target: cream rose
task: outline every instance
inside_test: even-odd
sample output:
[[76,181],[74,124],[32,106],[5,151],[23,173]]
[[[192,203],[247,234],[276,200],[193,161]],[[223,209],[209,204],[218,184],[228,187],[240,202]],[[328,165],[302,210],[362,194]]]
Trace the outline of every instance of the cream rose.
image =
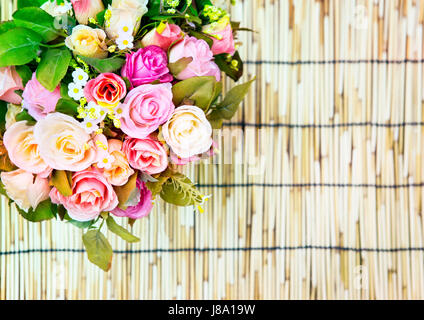
[[83,25],[79,25],[72,29],[72,34],[66,38],[65,42],[66,46],[70,49],[76,54],[81,55],[86,57],[99,58],[106,58],[108,54],[107,47],[106,42],[105,44],[106,35],[104,31],[100,29],[93,29],[87,26]]
[[212,142],[212,128],[203,111],[203,110],[195,106],[184,105],[177,108],[170,119],[162,126],[162,133],[165,140],[175,154],[182,158],[186,158],[206,152],[211,148]]
[[41,156],[48,165],[54,169],[60,170],[79,171],[83,170],[89,167],[94,163],[99,161],[104,155],[105,151],[102,147],[107,148],[107,141],[105,136],[100,134],[93,137],[87,133],[81,123],[67,115],[59,113],[51,113],[44,118],[37,122],[34,128],[34,137],[39,146],[39,151]]
[[[116,39],[120,33],[125,32],[127,27],[131,30],[132,28],[132,34],[135,35],[140,27],[140,22],[142,17],[148,11],[147,6],[148,0],[113,0],[111,6],[108,7],[111,13],[110,24],[106,29],[108,36],[112,39]],[[123,27],[125,30],[122,30]]]
[[134,170],[130,167],[127,159],[123,151],[122,152],[122,147],[123,143],[119,140],[115,139],[109,139],[108,142],[108,152],[113,156],[114,160],[110,168],[108,169],[104,169],[103,175],[104,175],[109,183],[116,186],[121,186],[127,183],[130,176],[134,175]]
[[31,208],[35,209],[39,203],[49,198],[50,187],[47,179],[36,176],[34,180],[34,175],[21,169],[10,172],[1,172],[1,180],[5,188],[7,195],[23,210],[27,212]]
[[8,153],[10,160],[18,167],[34,174],[40,174],[44,177],[48,175],[51,171],[51,169],[40,156],[39,149],[34,137],[34,126],[29,125],[27,121],[19,121],[10,126],[6,131],[4,135],[3,141]]

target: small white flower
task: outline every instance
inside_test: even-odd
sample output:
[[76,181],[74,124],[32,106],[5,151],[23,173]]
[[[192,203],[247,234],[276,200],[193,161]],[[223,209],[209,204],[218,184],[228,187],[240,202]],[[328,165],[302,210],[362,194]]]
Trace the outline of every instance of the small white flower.
[[129,49],[133,48],[133,44],[134,38],[131,34],[126,34],[122,35],[122,33],[116,40],[117,45],[120,50]]
[[118,25],[117,32],[119,37],[122,36],[132,36],[134,27],[130,23],[126,22],[122,22]]
[[83,87],[75,83],[70,83],[68,86],[68,95],[75,100],[79,101],[80,99],[84,97]]
[[88,74],[82,69],[80,68],[76,68],[74,72],[72,74],[74,83],[81,86],[81,87],[85,86],[89,78]]
[[90,134],[95,131],[99,128],[95,121],[93,121],[90,119],[84,119],[84,120],[81,124],[86,132],[89,134]]
[[118,104],[113,110],[115,120],[116,119],[120,119],[122,117],[123,113],[123,111],[122,104]]
[[97,165],[99,168],[110,169],[112,165],[112,164],[115,160],[114,156],[113,156],[109,154],[108,155],[100,160],[97,164]]
[[97,104],[93,101],[92,101],[90,102],[89,102],[85,109],[89,118],[93,120],[96,120],[96,123],[101,123],[99,122],[103,121],[107,114],[107,111],[102,107]]

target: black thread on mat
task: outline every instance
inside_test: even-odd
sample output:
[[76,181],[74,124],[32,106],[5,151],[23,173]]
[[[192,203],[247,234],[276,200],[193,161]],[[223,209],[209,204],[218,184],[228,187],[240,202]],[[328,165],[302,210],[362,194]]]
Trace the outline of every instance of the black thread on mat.
[[295,188],[299,187],[302,188],[310,187],[351,188],[365,188],[388,189],[396,189],[418,187],[424,187],[424,182],[419,183],[404,184],[392,185],[366,184],[360,184],[326,183],[246,183],[212,184],[198,184],[195,186],[202,188],[211,188],[215,187],[220,188],[234,188],[241,187],[248,188],[253,187],[276,188],[280,188],[284,187]]
[[[114,253],[119,254],[129,254],[152,253],[167,253],[190,252],[228,252],[251,251],[283,251],[306,250],[317,250],[338,251],[361,252],[392,253],[401,252],[424,251],[424,247],[387,248],[360,248],[336,246],[308,245],[301,246],[285,246],[263,247],[246,247],[224,248],[183,248],[165,249],[161,248],[153,249],[127,250],[114,250]],[[85,249],[68,249],[64,248],[60,249],[48,248],[50,249],[33,249],[9,251],[5,252],[0,252],[0,256],[5,255],[27,254],[32,253],[84,253]]]
[[245,64],[262,65],[266,64],[273,65],[316,65],[339,64],[403,64],[410,63],[415,64],[424,63],[424,59],[407,59],[393,60],[371,59],[356,59],[358,60],[350,59],[341,59],[337,60],[308,60],[286,61],[259,60],[255,61],[249,60],[245,61]]
[[234,122],[224,122],[222,126],[231,127],[245,127],[268,128],[305,128],[324,129],[328,128],[353,127],[377,127],[390,128],[415,127],[424,126],[424,122],[414,122],[392,123],[385,123],[363,122],[342,123],[326,124],[302,124],[280,123],[256,123]]

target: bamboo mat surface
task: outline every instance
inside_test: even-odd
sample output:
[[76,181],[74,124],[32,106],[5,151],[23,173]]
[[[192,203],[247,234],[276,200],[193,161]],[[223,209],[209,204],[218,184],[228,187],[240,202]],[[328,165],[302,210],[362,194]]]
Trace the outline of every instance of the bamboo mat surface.
[[[108,235],[115,252],[111,272],[105,273],[91,265],[82,249],[81,230],[61,222],[34,224],[22,220],[16,210],[8,207],[6,198],[1,198],[0,241],[0,299],[424,299],[424,223],[423,219],[424,179],[424,127],[423,36],[424,0],[350,1],[322,0],[239,0],[231,10],[233,19],[258,32],[239,34],[241,56],[246,60],[244,81],[256,75],[257,79],[236,118],[224,126],[223,135],[215,137],[221,150],[212,162],[187,168],[187,173],[196,180],[204,193],[213,195],[202,214],[193,212],[192,208],[173,208],[159,201],[148,218],[138,221],[132,231],[141,238],[141,243],[129,245],[112,234]],[[13,11],[12,1],[1,0],[1,19],[8,19]]]

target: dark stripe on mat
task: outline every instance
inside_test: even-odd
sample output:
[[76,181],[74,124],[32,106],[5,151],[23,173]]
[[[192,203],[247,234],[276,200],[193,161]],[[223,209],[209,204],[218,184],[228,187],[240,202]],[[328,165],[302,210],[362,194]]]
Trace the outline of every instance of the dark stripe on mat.
[[319,187],[342,188],[365,188],[388,189],[396,189],[416,187],[424,187],[424,182],[419,183],[406,184],[392,185],[365,184],[353,184],[331,183],[268,183],[246,183],[212,184],[198,184],[195,186],[202,188],[211,188],[215,187],[220,188],[238,188],[236,187],[245,188],[255,187],[272,188],[280,188],[284,187],[295,188]]
[[286,61],[259,60],[255,61],[249,60],[245,61],[246,64],[261,65],[265,64],[274,65],[315,65],[338,64],[403,64],[410,63],[415,64],[424,63],[424,59],[408,59],[392,60],[370,59],[356,59],[358,60],[350,59],[341,59],[337,60],[308,60]]
[[268,128],[280,128],[278,127],[287,128],[306,128],[323,129],[327,129],[345,127],[377,127],[390,128],[415,127],[424,126],[424,122],[414,122],[392,123],[384,123],[362,122],[343,123],[327,124],[301,124],[279,123],[255,123],[233,122],[224,122],[222,126],[231,127],[245,127]]

